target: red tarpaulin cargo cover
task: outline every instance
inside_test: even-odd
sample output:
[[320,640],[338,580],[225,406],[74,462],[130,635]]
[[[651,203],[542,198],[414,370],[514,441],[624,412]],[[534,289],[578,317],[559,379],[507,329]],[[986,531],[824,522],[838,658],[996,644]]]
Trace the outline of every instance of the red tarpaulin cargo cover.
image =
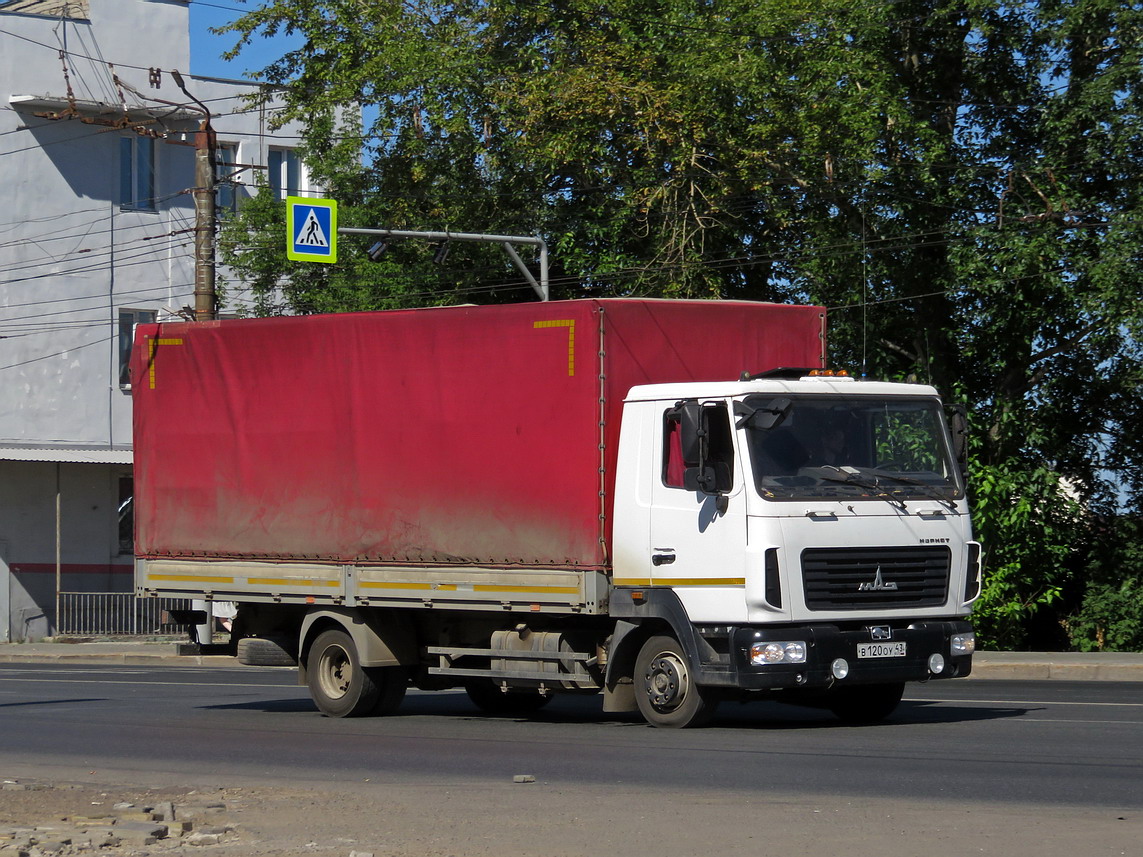
[[606,568],[611,494],[623,396],[636,383],[736,380],[741,372],[784,366],[820,367],[824,348],[823,308],[735,302],[614,299],[139,326],[133,359],[136,549],[140,557],[278,558],[403,565],[517,565]]

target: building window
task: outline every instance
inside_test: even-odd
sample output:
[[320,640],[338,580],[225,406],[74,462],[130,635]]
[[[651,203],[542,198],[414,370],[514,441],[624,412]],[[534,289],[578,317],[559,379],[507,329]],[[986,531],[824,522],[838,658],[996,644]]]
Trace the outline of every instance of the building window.
[[215,158],[216,200],[216,211],[221,216],[226,216],[237,212],[238,198],[236,177],[237,163],[237,144],[221,143],[216,147]]
[[156,321],[157,313],[152,310],[120,309],[119,314],[119,387],[124,390],[131,390],[130,361],[136,326],[141,323],[152,323]]
[[132,476],[121,476],[118,480],[118,554],[123,555],[129,555],[134,553],[134,522],[133,499],[134,489]]
[[155,140],[150,137],[133,135],[120,137],[120,203],[122,208],[138,210],[152,210],[156,209],[155,176]]
[[271,148],[268,153],[268,180],[271,190],[280,198],[299,194],[302,190],[302,165],[295,151],[291,149]]

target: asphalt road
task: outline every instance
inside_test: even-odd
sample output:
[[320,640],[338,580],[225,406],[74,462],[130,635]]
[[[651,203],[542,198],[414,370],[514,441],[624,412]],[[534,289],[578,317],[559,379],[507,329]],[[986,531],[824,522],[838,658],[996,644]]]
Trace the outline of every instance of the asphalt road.
[[522,773],[567,788],[622,786],[711,790],[748,795],[840,795],[886,799],[980,801],[994,806],[1017,801],[1024,805],[1143,809],[1143,685],[1136,683],[964,681],[912,686],[892,720],[874,727],[846,727],[814,710],[768,704],[724,705],[714,725],[703,730],[662,730],[602,714],[598,697],[560,697],[532,721],[518,721],[482,715],[459,693],[410,693],[397,717],[334,721],[318,715],[292,670],[25,665],[0,666],[0,766],[60,776],[79,771],[269,782],[346,783],[356,781],[419,785],[501,784]]

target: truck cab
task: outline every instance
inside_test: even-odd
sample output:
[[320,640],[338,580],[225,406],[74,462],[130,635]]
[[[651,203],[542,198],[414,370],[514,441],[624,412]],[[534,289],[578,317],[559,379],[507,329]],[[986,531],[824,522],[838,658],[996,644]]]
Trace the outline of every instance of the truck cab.
[[[612,615],[628,615],[643,627],[657,614],[668,620],[685,656],[676,663],[666,654],[658,667],[665,688],[685,669],[687,679],[714,699],[718,687],[783,692],[788,701],[819,702],[849,720],[879,719],[899,702],[904,681],[967,676],[975,643],[967,617],[980,589],[980,547],[973,539],[962,472],[937,391],[929,386],[859,381],[846,377],[786,373],[721,384],[654,385],[632,388],[625,402],[616,487]],[[658,678],[635,671],[635,694],[642,710],[657,707],[639,687]],[[702,715],[676,709],[660,694],[659,717]],[[681,614],[693,628],[680,632]]]

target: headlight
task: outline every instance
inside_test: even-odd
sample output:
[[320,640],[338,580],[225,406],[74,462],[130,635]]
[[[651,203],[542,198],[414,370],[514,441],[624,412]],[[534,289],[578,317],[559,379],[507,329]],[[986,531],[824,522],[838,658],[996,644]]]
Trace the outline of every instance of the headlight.
[[975,650],[975,637],[974,633],[966,633],[964,634],[956,634],[951,637],[951,653],[955,656],[972,655]]
[[751,665],[767,665],[785,663],[799,664],[806,662],[807,645],[802,641],[774,641],[772,642],[756,642],[751,645],[749,654]]

